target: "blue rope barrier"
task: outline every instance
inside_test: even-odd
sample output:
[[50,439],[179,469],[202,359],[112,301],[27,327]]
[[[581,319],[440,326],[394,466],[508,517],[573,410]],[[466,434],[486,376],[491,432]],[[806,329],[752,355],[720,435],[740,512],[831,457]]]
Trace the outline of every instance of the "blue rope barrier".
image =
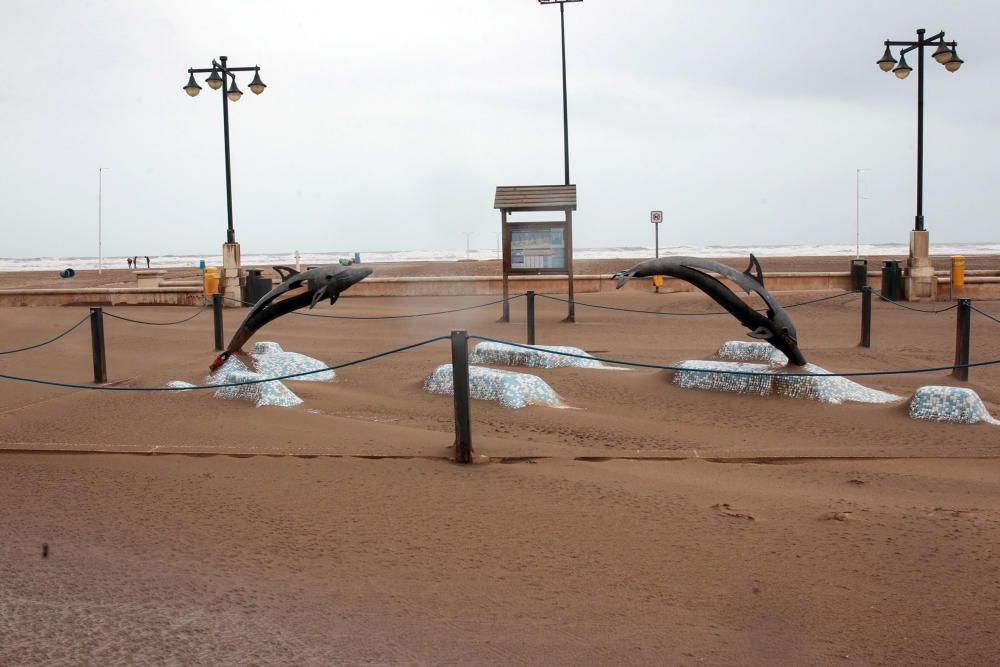
[[129,318],[106,311],[104,311],[104,315],[113,318],[132,323],[147,325],[162,326],[173,325],[187,322],[201,315],[209,306],[208,302],[203,302],[198,311],[189,317],[180,320],[167,322],[162,322],[146,321]]
[[970,308],[978,313],[995,322],[1000,324],[1000,318],[995,317],[983,311],[975,306],[970,304]]
[[[728,311],[690,312],[652,311],[646,310],[600,305],[572,300],[573,304],[592,308],[646,314],[672,316],[700,316],[729,315]],[[782,306],[785,309],[797,307],[830,300],[859,293],[852,291],[846,291],[834,295],[830,295],[810,300]],[[571,304],[571,300],[544,294],[536,294],[540,297]],[[753,309],[759,312],[765,312],[767,307]]]
[[550,354],[590,360],[595,360],[606,363],[627,366],[674,371],[696,371],[700,373],[713,373],[729,375],[749,375],[760,376],[779,375],[783,377],[851,377],[914,374],[952,370],[958,368],[970,368],[1000,364],[1000,359],[988,361],[929,368],[885,371],[877,371],[838,373],[776,373],[772,371],[751,371],[712,369],[694,369],[675,366],[625,361],[559,351],[481,336],[470,334],[469,338],[479,340],[509,345],[520,348],[532,350],[540,350]]
[[54,342],[65,336],[80,326],[85,322],[91,318],[89,314],[75,324],[55,337],[43,342],[20,348],[4,351],[0,351],[0,355],[4,355],[16,353],[38,348]]
[[[290,314],[294,315],[317,318],[334,319],[357,320],[384,320],[413,318],[438,315],[459,312],[481,308],[502,303],[505,301],[512,301],[525,295],[519,294],[507,298],[470,306],[446,310],[412,314],[383,316],[362,316],[328,315],[295,311]],[[227,300],[235,302],[252,307],[254,304],[230,297],[223,297]]]
[[878,291],[873,289],[872,293],[878,296],[883,301],[887,302],[900,308],[916,312],[929,313],[935,314],[949,311],[958,307],[956,303],[941,309],[924,309],[908,306],[900,303],[885,296]]
[[449,340],[451,336],[439,336],[433,338],[340,364],[318,369],[280,376],[256,380],[208,385],[197,385],[178,387],[124,387],[93,385],[83,385],[16,376],[0,373],[0,378],[5,379],[66,388],[107,391],[143,391],[164,392],[215,389],[227,387],[260,384],[267,382],[290,379],[333,370],[338,370],[420,347],[432,343],[444,340]]

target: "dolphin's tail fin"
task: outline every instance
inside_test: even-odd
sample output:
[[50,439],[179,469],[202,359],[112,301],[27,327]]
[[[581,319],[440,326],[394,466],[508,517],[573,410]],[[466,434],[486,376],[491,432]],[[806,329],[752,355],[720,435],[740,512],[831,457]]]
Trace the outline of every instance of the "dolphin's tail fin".
[[283,265],[278,265],[276,266],[272,266],[272,269],[276,271],[279,275],[281,279],[281,282],[283,282],[294,276],[300,272],[291,267]]
[[620,289],[627,281],[634,277],[636,272],[634,268],[629,270],[616,273],[610,277],[612,278],[610,279],[617,280],[616,289]]
[[750,257],[750,262],[747,268],[743,273],[758,283],[763,287],[764,286],[762,270],[759,262],[755,256],[751,252]]

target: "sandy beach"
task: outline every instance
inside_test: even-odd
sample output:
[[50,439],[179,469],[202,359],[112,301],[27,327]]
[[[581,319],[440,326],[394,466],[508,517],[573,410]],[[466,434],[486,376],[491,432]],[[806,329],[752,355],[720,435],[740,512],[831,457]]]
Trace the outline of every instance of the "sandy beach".
[[[333,383],[288,382],[305,403],[286,409],[213,399],[211,392],[90,391],[0,379],[0,664],[650,664],[994,665],[1000,645],[995,620],[1000,612],[1000,426],[926,423],[909,419],[906,403],[829,405],[814,401],[682,389],[662,370],[530,369],[553,387],[571,409],[508,409],[484,400],[472,404],[473,448],[493,462],[463,467],[448,461],[454,436],[452,399],[423,391],[423,381],[437,365],[451,361],[446,340],[339,370]],[[577,296],[583,304],[702,315],[652,315],[578,306],[576,324],[562,322],[566,304],[538,299],[537,343],[577,346],[597,356],[653,364],[712,358],[723,341],[747,339],[743,328],[704,295],[622,291]],[[871,348],[858,348],[860,296],[849,295],[790,309],[806,359],[835,373],[948,366],[954,360],[955,312],[923,313],[875,302]],[[499,323],[500,305],[435,316],[384,320],[285,316],[255,336],[334,365],[464,329],[474,335],[524,342],[524,301],[514,301],[510,323]],[[106,318],[109,382],[122,388],[159,387],[174,379],[200,384],[214,355],[210,313],[182,324],[156,327]],[[93,379],[86,324],[53,345],[0,357],[2,373],[86,385]],[[941,372],[855,378],[869,387],[908,397],[921,385],[969,386],[1000,418],[1000,365],[971,369],[968,383]],[[86,315],[85,307],[3,308],[3,351],[53,337]],[[367,317],[414,314],[484,304],[484,297],[348,298],[319,307],[316,314]],[[495,261],[378,266],[375,275],[484,275],[500,273]],[[972,361],[1000,359],[1000,325],[973,312]],[[764,271],[847,271],[849,257],[763,259]],[[106,309],[136,319],[163,322],[185,318],[193,309],[161,306]],[[0,287],[61,286],[55,274],[0,273]],[[91,286],[127,281],[130,271],[80,273],[76,284]],[[630,265],[628,260],[578,262],[578,273],[609,273]],[[794,304],[831,293],[778,293],[781,303]],[[969,269],[1000,269],[998,257],[973,257]],[[247,311],[226,310],[227,337]],[[1000,318],[1000,302],[981,302],[981,309]],[[194,277],[197,270],[170,269],[170,277]]]

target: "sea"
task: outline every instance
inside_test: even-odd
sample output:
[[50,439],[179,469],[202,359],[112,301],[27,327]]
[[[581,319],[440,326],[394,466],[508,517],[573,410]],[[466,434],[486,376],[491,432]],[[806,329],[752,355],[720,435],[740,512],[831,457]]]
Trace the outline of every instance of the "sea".
[[[499,259],[499,250],[494,249],[392,250],[339,250],[319,252],[289,251],[257,253],[242,253],[243,265],[295,265],[297,254],[299,263],[306,265],[336,264],[341,258],[354,258],[357,252],[362,263],[431,261],[442,262]],[[907,244],[862,244],[859,249],[855,244],[838,245],[769,245],[747,246],[689,245],[660,247],[660,256],[681,255],[711,258],[747,256],[751,252],[759,257],[838,256],[908,256]],[[0,271],[45,271],[71,268],[79,270],[100,268],[97,256],[42,256],[40,257],[0,258]],[[634,246],[582,248],[574,249],[574,259],[646,258],[654,256],[654,247],[650,246]],[[221,266],[221,254],[150,255],[150,267],[198,267],[203,260],[206,266]],[[1000,243],[935,243],[932,247],[932,255],[1000,255]],[[125,256],[106,256],[102,258],[103,268],[128,268]],[[145,256],[140,256],[140,266],[145,267]]]

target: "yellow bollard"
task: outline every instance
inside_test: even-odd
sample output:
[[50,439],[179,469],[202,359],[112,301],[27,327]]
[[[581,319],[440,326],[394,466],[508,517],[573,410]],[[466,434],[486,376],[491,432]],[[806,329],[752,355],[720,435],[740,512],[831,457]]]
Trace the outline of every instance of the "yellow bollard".
[[965,281],[965,260],[964,256],[956,255],[951,257],[951,283],[953,288],[960,287],[964,287]]
[[652,278],[653,285],[657,288],[662,287],[663,283],[663,276],[659,275],[654,275]]
[[220,271],[217,267],[206,267],[204,270],[203,282],[204,286],[204,294],[209,296],[219,293]]

